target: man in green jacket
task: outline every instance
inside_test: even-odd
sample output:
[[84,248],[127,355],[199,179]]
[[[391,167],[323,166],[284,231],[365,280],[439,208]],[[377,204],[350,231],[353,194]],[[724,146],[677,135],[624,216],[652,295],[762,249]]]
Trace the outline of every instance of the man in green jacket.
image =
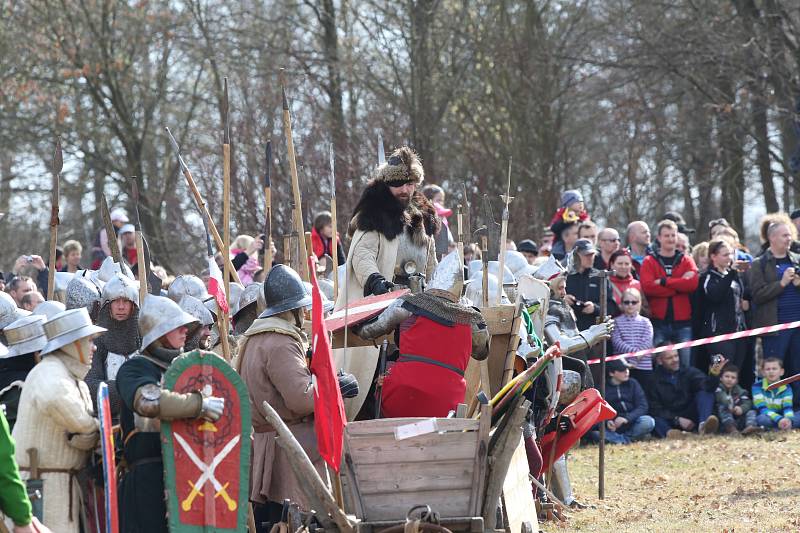
[[50,530],[43,526],[32,514],[32,508],[26,490],[25,485],[20,478],[18,467],[14,459],[15,447],[4,412],[0,408],[0,511],[8,517],[14,524],[14,533],[48,533]]

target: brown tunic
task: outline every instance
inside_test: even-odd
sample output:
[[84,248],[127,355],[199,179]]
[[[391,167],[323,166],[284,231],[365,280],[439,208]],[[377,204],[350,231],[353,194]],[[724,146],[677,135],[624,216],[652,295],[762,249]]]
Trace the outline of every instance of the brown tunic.
[[[323,462],[318,452],[313,419],[314,404],[313,391],[310,387],[311,377],[305,358],[305,347],[299,340],[299,330],[286,321],[272,317],[268,331],[249,335],[241,353],[241,375],[248,388],[253,418],[254,434],[253,455],[251,467],[251,500],[262,503],[270,501],[279,503],[288,498],[308,510],[308,505],[286,455],[276,441],[276,434],[266,422],[264,416],[263,402],[267,401],[277,412],[288,426],[324,480],[328,479]],[[285,327],[286,333],[279,332]]]

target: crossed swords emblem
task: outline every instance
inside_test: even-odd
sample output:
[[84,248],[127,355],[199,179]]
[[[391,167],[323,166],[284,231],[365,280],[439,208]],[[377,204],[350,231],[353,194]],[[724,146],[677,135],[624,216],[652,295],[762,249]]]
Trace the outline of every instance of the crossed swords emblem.
[[180,434],[174,432],[174,438],[187,454],[190,460],[199,468],[201,475],[193,485],[191,481],[188,482],[191,488],[189,495],[181,503],[182,511],[188,511],[191,509],[193,502],[198,495],[203,495],[201,489],[206,482],[210,481],[215,490],[214,498],[221,496],[227,505],[229,510],[234,511],[237,507],[237,502],[230,497],[227,491],[229,483],[221,484],[216,478],[214,473],[217,467],[234,448],[240,440],[240,435],[235,435],[209,463],[203,462]]

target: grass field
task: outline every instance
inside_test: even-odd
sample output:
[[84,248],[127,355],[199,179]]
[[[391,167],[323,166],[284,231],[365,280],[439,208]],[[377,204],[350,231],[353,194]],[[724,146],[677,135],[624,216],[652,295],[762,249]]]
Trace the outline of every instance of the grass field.
[[568,512],[568,522],[540,524],[541,531],[652,532],[701,532],[800,531],[800,430],[787,433],[771,433],[747,438],[720,436],[678,441],[653,441],[623,446],[606,446],[606,498],[599,501],[597,491],[598,469],[598,448],[593,446],[576,449],[570,453],[568,463],[576,499],[591,506],[586,510]]

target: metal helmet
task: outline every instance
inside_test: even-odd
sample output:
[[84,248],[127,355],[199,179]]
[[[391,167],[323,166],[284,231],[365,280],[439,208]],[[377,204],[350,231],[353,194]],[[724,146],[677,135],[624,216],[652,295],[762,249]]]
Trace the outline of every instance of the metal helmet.
[[246,288],[242,284],[234,282],[229,283],[229,291],[228,303],[231,315],[235,315],[235,311],[238,311],[239,303],[241,296]]
[[105,283],[109,282],[115,275],[122,275],[127,277],[132,280],[134,278],[133,274],[128,266],[124,264],[122,265],[113,261],[112,256],[107,256],[103,261],[100,267],[93,275],[95,279]]
[[31,314],[29,311],[18,308],[13,298],[7,293],[0,291],[0,330],[2,330],[16,320],[27,316]]
[[47,340],[47,343],[41,351],[42,355],[50,353],[77,340],[87,337],[94,336],[108,330],[93,324],[88,312],[85,308],[75,308],[66,310],[47,321],[43,325]]
[[[476,307],[482,307],[482,272],[476,272],[471,278],[467,286],[465,295]],[[488,273],[488,296],[490,306],[494,304],[497,300],[498,291],[503,291],[499,284],[497,278],[494,274]],[[509,301],[504,291],[500,293],[500,300],[502,304],[508,304]]]
[[473,277],[476,272],[480,272],[483,268],[483,262],[479,259],[474,259],[468,262],[468,271],[467,273],[470,279]]
[[199,277],[192,275],[178,275],[170,285],[167,294],[170,299],[177,303],[181,300],[184,295],[190,295],[202,301],[207,300],[210,296],[204,283]]
[[180,301],[179,305],[182,310],[191,315],[203,326],[211,326],[215,321],[212,314],[201,301],[194,297],[186,294]]
[[559,404],[565,406],[571,404],[580,393],[582,386],[582,380],[579,373],[571,370],[563,370],[562,377],[561,391],[559,398]]
[[166,297],[151,295],[147,294],[140,311],[139,327],[142,338],[141,350],[144,350],[164,335],[177,328],[199,323],[195,317],[185,312],[177,303]]
[[445,298],[454,302],[458,302],[462,294],[464,286],[464,282],[463,265],[458,251],[453,251],[444,257],[439,263],[435,270],[433,277],[427,284],[425,291]]
[[511,271],[515,278],[518,277],[518,273],[528,266],[528,262],[524,255],[520,252],[515,250],[507,250],[505,253],[505,266]]
[[101,293],[101,305],[105,305],[110,302],[120,299],[125,299],[131,301],[137,307],[139,306],[138,295],[139,290],[138,283],[125,275],[118,273],[113,275],[104,286]]
[[255,282],[246,286],[235,306],[231,311],[231,316],[235,317],[242,311],[249,306],[254,304],[259,305],[257,303],[260,297],[263,298],[263,283]]
[[263,285],[266,308],[259,318],[266,318],[283,312],[309,306],[313,301],[310,295],[297,272],[285,265],[279,264],[269,270]]
[[68,284],[74,277],[74,273],[64,272],[54,272],[54,289],[53,298],[57,301],[63,303],[66,301],[66,293]]
[[334,301],[334,285],[332,281],[326,278],[319,278],[318,282],[321,293],[329,300]]
[[75,277],[71,280],[67,286],[65,306],[67,310],[81,308],[93,308],[95,304],[99,302],[101,297],[99,287],[86,277],[80,276],[76,273]]
[[[334,306],[334,303],[328,299],[324,293],[321,290],[320,292],[323,308],[323,312],[326,313],[331,312]],[[304,285],[309,294],[312,294],[312,285],[307,282],[303,282]],[[312,296],[312,304],[307,305],[307,310],[310,311],[312,310],[313,298]]]
[[566,270],[557,259],[551,255],[533,274],[534,278],[547,282],[549,282],[555,279],[566,275]]
[[43,315],[47,321],[48,320],[57,314],[66,310],[66,306],[61,302],[53,300],[48,300],[41,303],[34,308],[33,313],[37,315]]
[[[508,266],[509,265],[504,265],[503,284],[512,284],[516,282],[516,280],[513,273]],[[498,276],[499,268],[499,261],[488,261],[488,269],[489,273]]]
[[5,328],[4,332],[8,345],[8,353],[1,358],[9,358],[28,354],[42,350],[46,344],[47,340],[43,327],[46,317],[42,315],[33,314],[19,319],[14,322]]

